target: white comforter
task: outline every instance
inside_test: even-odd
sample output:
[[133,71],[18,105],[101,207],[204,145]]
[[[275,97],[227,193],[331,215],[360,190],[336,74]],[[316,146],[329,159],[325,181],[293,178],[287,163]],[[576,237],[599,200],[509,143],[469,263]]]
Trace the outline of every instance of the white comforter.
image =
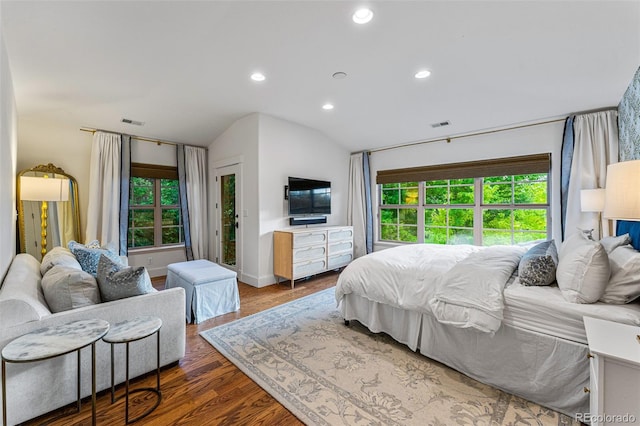
[[336,286],[336,299],[338,304],[346,294],[353,293],[369,300],[403,309],[433,314],[440,321],[463,327],[473,327],[483,331],[492,332],[499,328],[502,317],[502,292],[505,284],[517,266],[520,258],[527,249],[516,246],[483,247],[470,245],[446,245],[420,244],[397,247],[372,253],[355,260],[341,273]]

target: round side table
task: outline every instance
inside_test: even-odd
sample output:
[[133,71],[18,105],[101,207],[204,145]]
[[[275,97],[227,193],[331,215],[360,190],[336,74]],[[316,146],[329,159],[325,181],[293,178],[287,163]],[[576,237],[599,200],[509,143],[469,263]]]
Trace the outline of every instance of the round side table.
[[96,400],[95,343],[109,331],[109,322],[98,319],[71,322],[53,327],[42,328],[17,338],[4,347],[1,352],[2,362],[2,391],[3,425],[7,425],[6,382],[6,363],[26,363],[50,359],[73,352],[77,352],[77,413],[81,409],[81,348],[91,345],[92,360],[91,364],[92,378],[92,424],[96,425]]
[[[116,344],[126,344],[126,364],[125,397],[126,401],[125,406],[125,416],[126,424],[132,423],[146,416],[156,409],[159,405],[162,397],[160,389],[160,335],[159,331],[162,326],[162,320],[156,317],[144,316],[120,322],[112,325],[109,331],[103,338],[105,342],[111,344],[111,401],[113,404],[116,400],[115,396],[114,349]],[[145,387],[130,390],[129,385],[129,368],[130,352],[129,347],[130,343],[153,335],[157,333],[157,367],[156,371],[157,381],[156,388]],[[137,417],[129,420],[129,397],[130,393],[138,392],[147,391],[155,393],[158,397],[155,404]]]

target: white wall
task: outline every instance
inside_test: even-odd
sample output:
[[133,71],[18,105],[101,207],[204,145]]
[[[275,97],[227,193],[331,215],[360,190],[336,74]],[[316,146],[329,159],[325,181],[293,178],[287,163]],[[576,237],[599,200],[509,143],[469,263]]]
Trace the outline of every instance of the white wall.
[[16,211],[15,194],[17,167],[17,115],[11,75],[4,40],[0,32],[0,242],[0,279],[3,279],[16,252]]
[[[560,180],[561,150],[564,124],[563,120],[552,123],[524,128],[504,131],[473,137],[458,139],[453,139],[451,143],[437,142],[371,153],[370,161],[373,184],[372,192],[375,196],[372,202],[377,212],[378,195],[375,183],[375,177],[378,170],[392,169],[488,159],[551,152],[552,156],[551,190],[551,197],[552,237],[561,242],[560,203]],[[377,243],[376,249],[389,246],[385,243]]]
[[327,225],[345,225],[347,214],[347,199],[350,153],[343,147],[317,130],[284,120],[261,114],[259,124],[259,190],[260,214],[259,245],[259,287],[274,283],[273,268],[273,230],[289,227],[287,205],[284,199],[284,187],[289,176],[331,181],[331,204],[332,213],[327,218]]
[[17,165],[19,171],[31,168],[38,165],[52,163],[74,177],[78,183],[81,229],[82,236],[84,236],[89,189],[89,165],[91,149],[92,134],[80,131],[78,127],[31,119],[27,117],[20,117],[19,121],[18,150]]
[[[240,237],[242,248],[242,257],[240,261],[239,280],[257,287],[274,284],[272,230],[288,227],[288,216],[284,199],[284,189],[289,175],[332,181],[332,213],[328,219],[328,224],[345,224],[348,176],[349,152],[316,130],[263,114],[255,113],[239,119],[211,144],[209,151],[211,203],[216,202],[217,188],[213,180],[216,168],[242,162],[242,184],[240,200]],[[215,234],[217,219],[215,209],[211,208],[211,245],[215,258],[219,254]]]
[[215,234],[218,219],[216,210],[214,206],[218,191],[216,183],[214,179],[217,168],[240,163],[242,168],[241,186],[239,200],[240,206],[235,206],[240,213],[239,226],[237,237],[242,246],[241,253],[237,259],[238,277],[240,281],[254,285],[258,283],[259,271],[258,267],[259,257],[258,237],[259,233],[259,198],[258,175],[258,140],[259,114],[253,113],[240,119],[235,122],[209,146],[208,154],[209,168],[209,183],[210,203],[209,212],[210,246],[211,259],[215,260],[219,255],[218,244]]

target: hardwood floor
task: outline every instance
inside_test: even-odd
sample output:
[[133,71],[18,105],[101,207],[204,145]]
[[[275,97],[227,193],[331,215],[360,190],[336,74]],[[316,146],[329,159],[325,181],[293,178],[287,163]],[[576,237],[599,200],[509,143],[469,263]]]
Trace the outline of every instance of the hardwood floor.
[[[199,336],[199,332],[308,295],[335,285],[338,274],[331,272],[297,283],[295,288],[291,289],[288,282],[259,289],[239,282],[241,305],[240,311],[216,317],[197,325],[187,324],[185,357],[176,365],[163,369],[161,373],[162,402],[156,410],[135,424],[146,425],[303,425],[293,415]],[[91,425],[91,404],[88,398],[83,401],[81,412],[49,422],[52,417],[71,411],[76,407],[67,407],[25,423],[29,425],[49,424],[54,426]],[[111,404],[109,391],[98,393],[97,404],[97,425],[111,425],[124,424],[124,399]],[[130,417],[134,417],[155,402],[154,395],[145,391],[131,395]],[[155,375],[148,375],[131,383],[132,388],[142,386],[155,387]],[[153,280],[155,288],[164,289],[164,278]],[[119,395],[123,387],[116,388]]]

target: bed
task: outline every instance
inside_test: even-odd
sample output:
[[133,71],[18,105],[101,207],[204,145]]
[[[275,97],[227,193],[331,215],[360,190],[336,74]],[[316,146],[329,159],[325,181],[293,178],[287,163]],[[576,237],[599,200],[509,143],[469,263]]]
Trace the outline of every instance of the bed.
[[[520,260],[531,247],[513,246],[490,247],[419,244],[396,247],[372,253],[355,260],[341,273],[336,286],[336,299],[346,322],[356,320],[374,332],[384,332],[408,347],[480,381],[570,416],[589,412],[589,396],[583,389],[589,385],[588,347],[582,317],[587,316],[640,326],[640,303],[575,303],[568,301],[564,285],[562,290],[555,284],[544,286],[523,285],[517,273]],[[598,275],[593,271],[588,271],[587,278]],[[580,251],[567,247],[572,255]],[[606,269],[607,278],[613,269]]]

